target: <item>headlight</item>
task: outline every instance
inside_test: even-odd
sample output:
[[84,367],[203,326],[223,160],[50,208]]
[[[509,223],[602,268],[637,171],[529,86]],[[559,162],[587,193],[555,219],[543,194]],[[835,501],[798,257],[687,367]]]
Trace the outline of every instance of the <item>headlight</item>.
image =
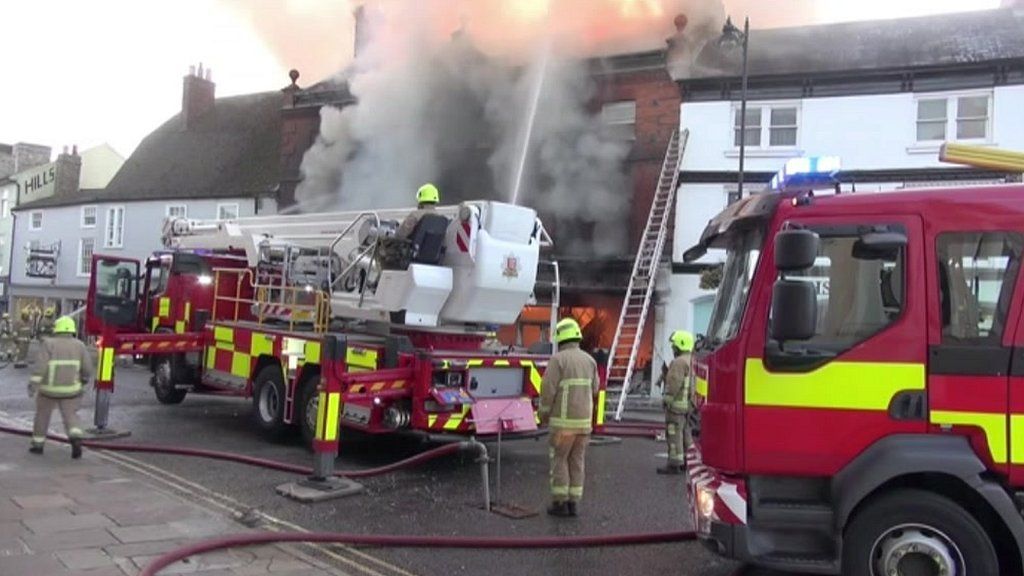
[[210,286],[213,282],[213,278],[208,275],[199,275],[197,281],[202,286]]
[[704,518],[711,518],[714,511],[714,492],[706,488],[699,488],[697,495],[697,506],[699,514]]

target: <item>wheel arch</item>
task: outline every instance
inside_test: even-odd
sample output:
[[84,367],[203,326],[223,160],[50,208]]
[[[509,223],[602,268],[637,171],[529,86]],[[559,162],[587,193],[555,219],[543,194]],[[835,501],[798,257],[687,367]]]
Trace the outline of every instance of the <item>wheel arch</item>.
[[913,488],[927,490],[944,496],[955,502],[978,521],[992,539],[1000,558],[1010,559],[1012,574],[1024,575],[1024,551],[1020,543],[1024,541],[1024,522],[1011,497],[998,481],[993,478],[971,447],[967,438],[962,436],[897,435],[881,440],[864,452],[833,479],[832,498],[835,505],[837,531],[842,533],[851,520],[872,500],[894,489]]
[[[256,379],[263,370],[269,366],[277,366],[280,370],[282,365],[280,359],[274,356],[268,354],[264,354],[257,357],[253,363],[249,379],[246,387],[247,391],[247,396],[251,397],[255,393],[254,386]],[[284,382],[286,394],[290,388],[288,380],[282,371],[282,378]]]

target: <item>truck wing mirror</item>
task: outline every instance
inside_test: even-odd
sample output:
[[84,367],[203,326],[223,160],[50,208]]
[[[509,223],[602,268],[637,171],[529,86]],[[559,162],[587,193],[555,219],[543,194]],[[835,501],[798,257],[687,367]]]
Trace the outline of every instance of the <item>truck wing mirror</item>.
[[772,338],[780,342],[811,339],[816,334],[817,316],[817,298],[814,284],[809,282],[785,279],[779,279],[774,283],[772,295],[772,314],[770,324],[770,333]]
[[806,229],[783,229],[776,234],[774,242],[774,253],[776,269],[782,272],[792,272],[809,269],[813,266],[818,253],[819,241],[818,234]]
[[895,260],[899,250],[907,245],[908,241],[907,237],[903,232],[889,231],[885,232],[870,232],[864,234],[854,243],[852,257],[862,260]]

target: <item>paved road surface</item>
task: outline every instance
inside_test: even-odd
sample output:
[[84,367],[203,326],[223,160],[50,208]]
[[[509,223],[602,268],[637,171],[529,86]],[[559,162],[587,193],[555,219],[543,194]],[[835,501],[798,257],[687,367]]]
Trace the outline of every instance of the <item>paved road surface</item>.
[[[274,494],[274,486],[292,479],[289,475],[234,464],[169,456],[132,454],[136,466],[180,484],[193,483],[211,491],[200,494],[239,508],[253,508],[272,517],[313,531],[486,536],[548,536],[681,530],[690,527],[681,478],[655,475],[664,446],[647,439],[625,439],[621,444],[592,447],[588,455],[587,491],[579,520],[553,519],[543,515],[516,521],[483,511],[479,468],[466,456],[456,455],[416,468],[365,481],[366,492],[357,497],[312,505],[298,504]],[[438,551],[407,549],[368,550],[378,560],[363,560],[350,567],[354,574],[495,574],[651,574],[689,576],[728,576],[738,567],[716,557],[695,543],[593,550],[511,551]],[[271,442],[259,436],[250,421],[250,403],[237,399],[190,395],[180,406],[159,405],[147,383],[149,373],[135,367],[120,368],[109,422],[112,428],[131,430],[133,442],[166,443],[231,451],[308,465],[311,457],[295,438]],[[503,444],[502,502],[540,509],[545,501],[547,475],[546,442],[542,438]],[[423,449],[418,442],[406,439],[370,438],[350,435],[343,440],[337,464],[338,469],[356,469],[385,464]],[[31,419],[32,404],[23,391],[28,373],[8,368],[0,372],[0,410],[15,417]],[[80,415],[91,423],[91,392]],[[747,570],[744,575],[768,574]]]

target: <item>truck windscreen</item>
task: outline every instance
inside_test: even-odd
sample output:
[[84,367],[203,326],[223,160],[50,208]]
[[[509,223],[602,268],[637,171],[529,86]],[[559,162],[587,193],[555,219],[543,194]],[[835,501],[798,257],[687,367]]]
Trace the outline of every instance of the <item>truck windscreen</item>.
[[707,342],[711,347],[715,347],[735,337],[738,331],[747,300],[751,283],[761,250],[764,235],[759,226],[754,228],[736,232],[716,241],[715,244],[726,248],[727,254],[721,281],[708,327]]

